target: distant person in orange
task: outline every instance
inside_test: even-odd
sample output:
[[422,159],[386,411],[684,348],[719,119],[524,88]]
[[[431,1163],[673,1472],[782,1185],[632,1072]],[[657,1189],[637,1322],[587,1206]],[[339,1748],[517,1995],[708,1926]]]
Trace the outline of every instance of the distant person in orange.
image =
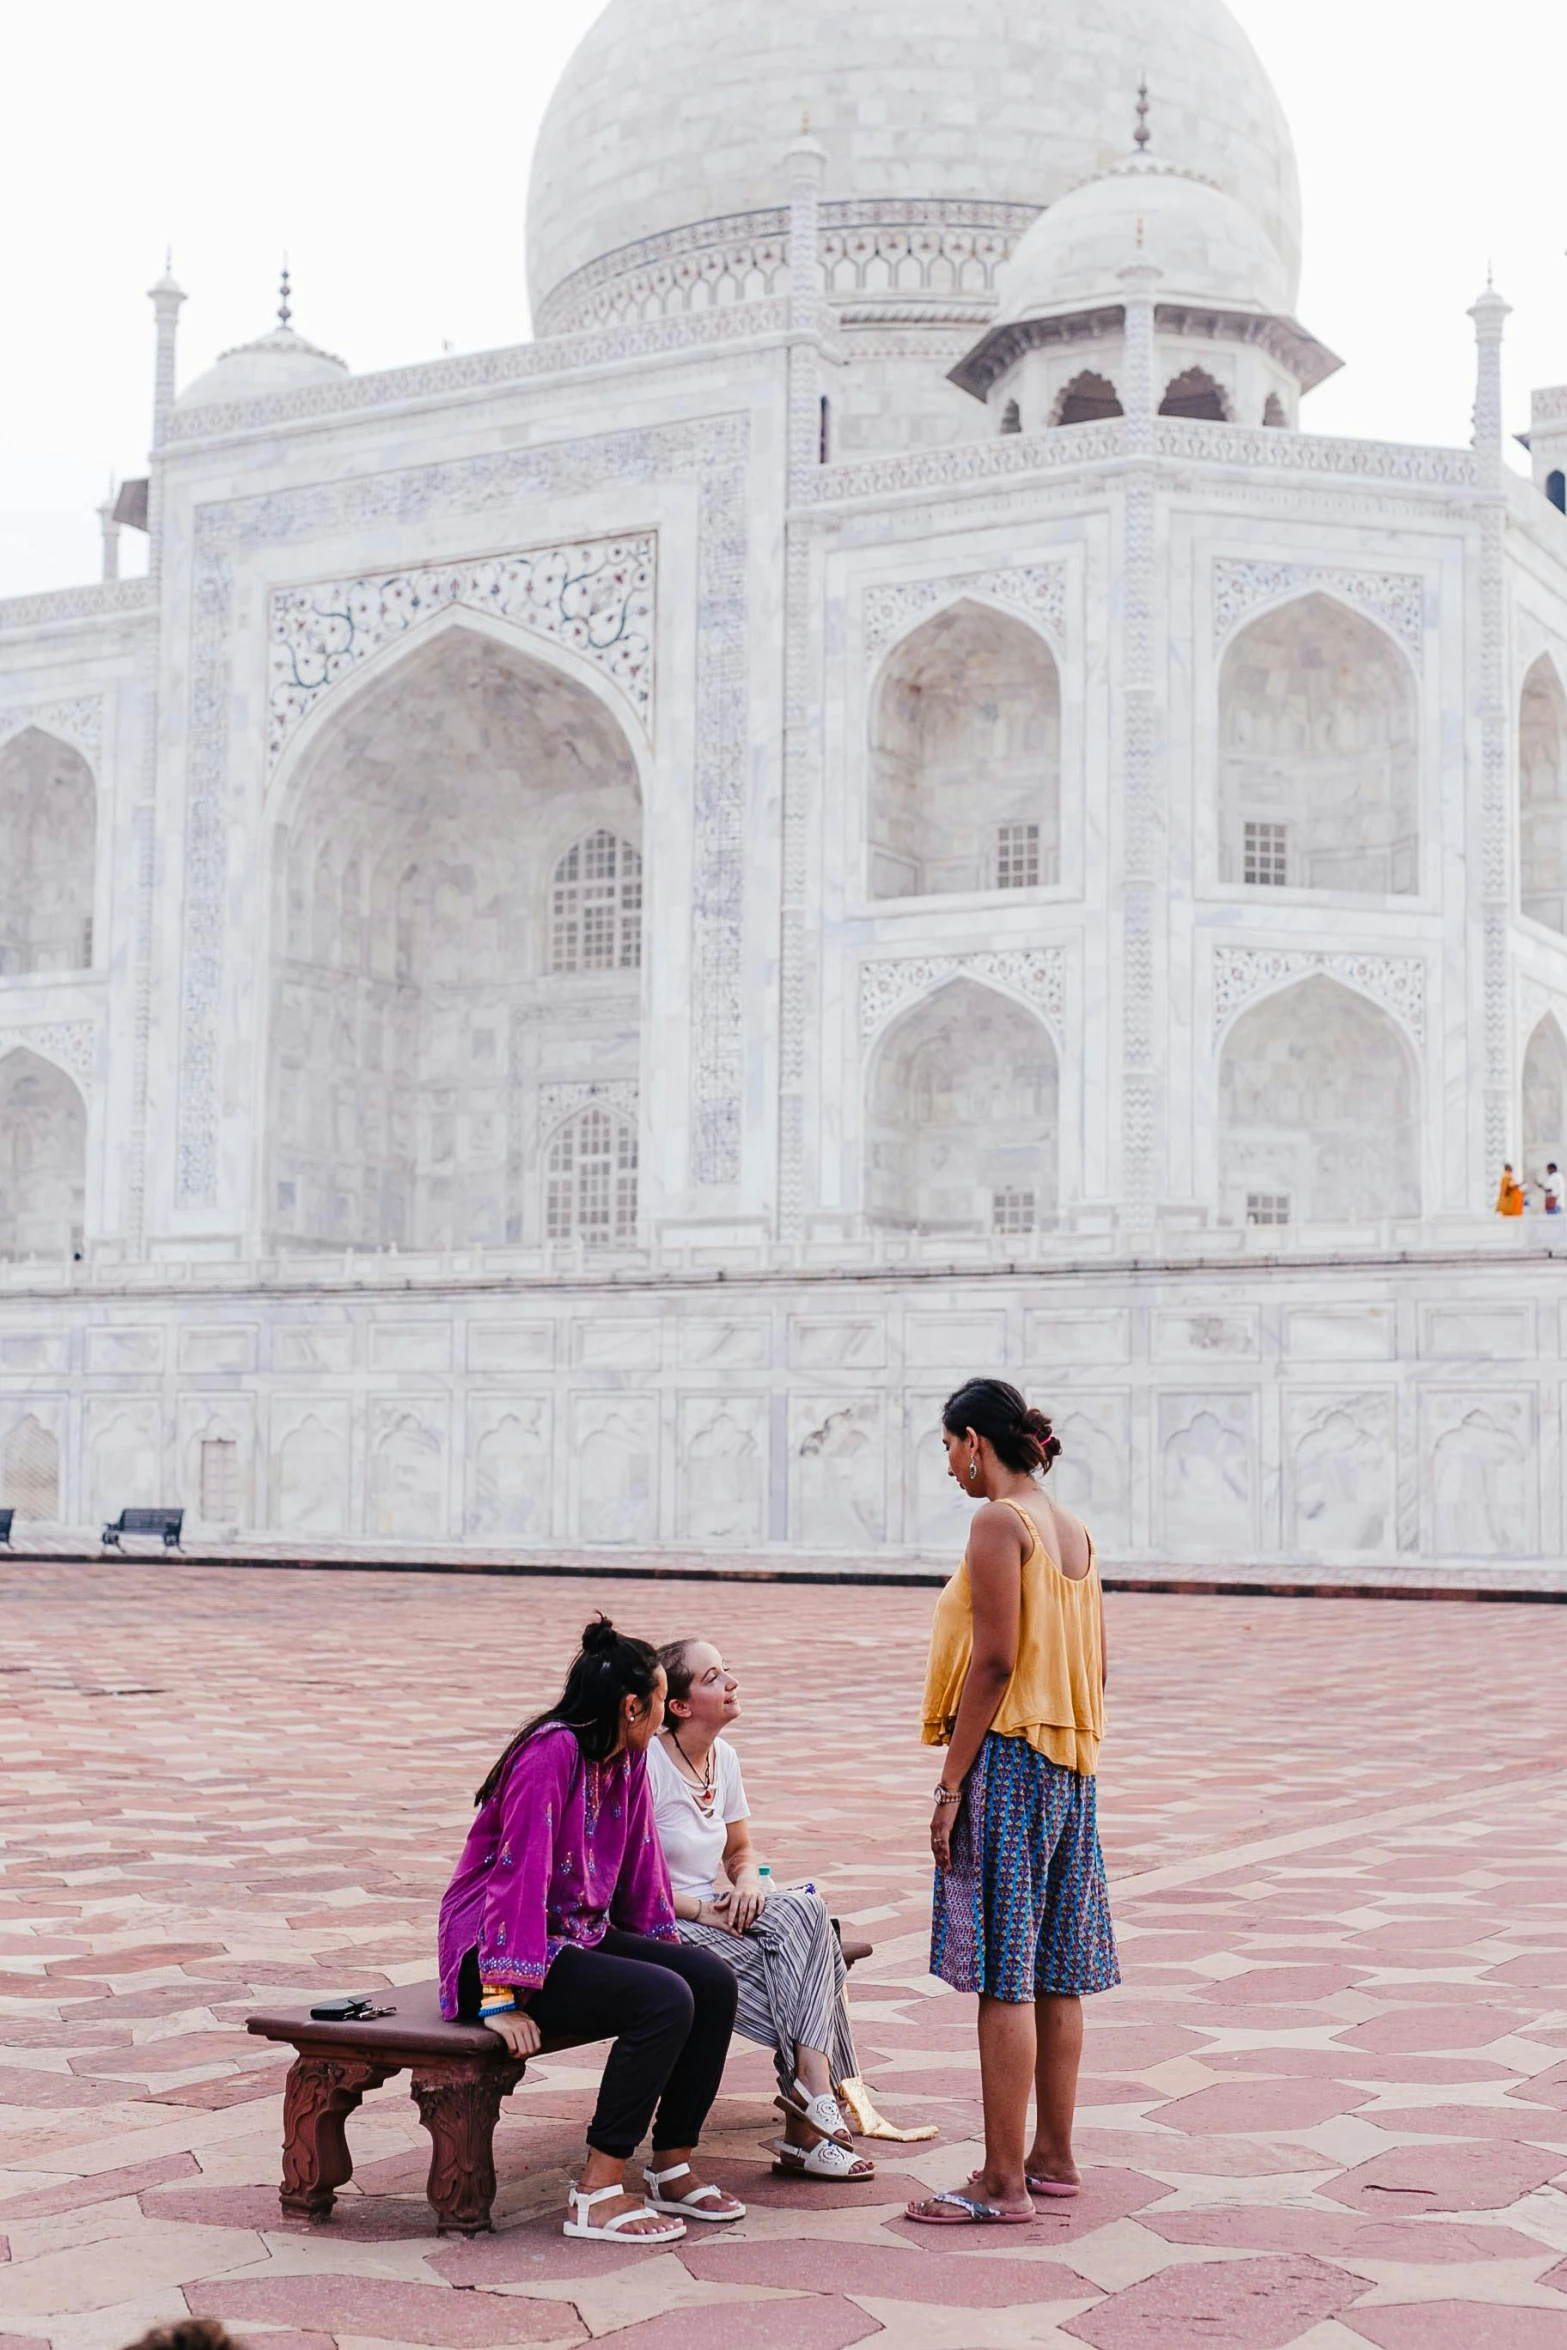
[[1505,1163],[1503,1171],[1495,1211],[1505,1217],[1517,1217],[1523,1215],[1525,1208],[1525,1197],[1524,1188],[1517,1178],[1511,1163]]

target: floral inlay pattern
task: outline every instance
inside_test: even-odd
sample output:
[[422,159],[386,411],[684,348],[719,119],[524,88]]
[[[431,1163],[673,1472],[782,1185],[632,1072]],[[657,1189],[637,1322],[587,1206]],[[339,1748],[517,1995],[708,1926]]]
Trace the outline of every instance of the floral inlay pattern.
[[495,615],[582,655],[615,684],[647,733],[652,734],[654,677],[653,622],[656,583],[656,537],[652,535],[591,541],[279,590],[270,597],[268,759],[273,766],[300,724],[331,687],[389,642],[454,606]]

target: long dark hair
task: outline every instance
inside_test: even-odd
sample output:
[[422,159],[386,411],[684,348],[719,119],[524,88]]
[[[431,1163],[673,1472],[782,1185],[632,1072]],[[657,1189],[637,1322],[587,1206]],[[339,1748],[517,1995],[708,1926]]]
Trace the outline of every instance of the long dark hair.
[[517,1750],[540,1729],[557,1722],[572,1729],[584,1758],[600,1762],[613,1752],[620,1739],[622,1700],[630,1694],[646,1701],[654,1693],[660,1668],[657,1654],[650,1643],[622,1633],[601,1613],[586,1626],[559,1700],[516,1731],[476,1792],[475,1805],[483,1805],[497,1790]]
[[978,1436],[988,1439],[1004,1466],[1020,1475],[1047,1471],[1062,1448],[1047,1415],[1027,1404],[1018,1389],[1003,1381],[986,1377],[968,1380],[948,1400],[943,1410],[943,1423],[948,1432],[962,1437],[971,1427]]

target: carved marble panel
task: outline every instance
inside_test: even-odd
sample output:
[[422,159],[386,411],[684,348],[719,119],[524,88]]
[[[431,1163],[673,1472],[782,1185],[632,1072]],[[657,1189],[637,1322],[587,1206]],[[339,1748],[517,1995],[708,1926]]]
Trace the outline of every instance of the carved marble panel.
[[808,1551],[852,1551],[886,1538],[886,1462],[883,1397],[880,1393],[850,1397],[816,1398],[799,1394],[790,1397],[791,1490],[790,1539]]
[[955,1378],[1004,1375],[1007,1358],[1007,1317],[1004,1310],[976,1313],[912,1311],[905,1318],[905,1361],[915,1369],[951,1368]]
[[1256,1305],[1222,1305],[1210,1307],[1197,1306],[1157,1310],[1153,1317],[1153,1356],[1158,1361],[1181,1361],[1253,1358],[1259,1353],[1260,1312]]
[[495,1322],[475,1320],[468,1332],[467,1357],[470,1370],[478,1372],[510,1370],[539,1370],[551,1368],[555,1358],[556,1325],[551,1321]]
[[1045,1020],[1058,1046],[1061,1042],[1064,1009],[1065,949],[1055,947],[962,954],[935,954],[876,959],[860,966],[860,1023],[862,1043],[869,1044],[909,1003],[959,977],[991,985],[1025,1002]]
[[1024,1319],[1024,1360],[1064,1373],[1080,1363],[1124,1363],[1130,1359],[1130,1313],[1124,1306],[1080,1309],[1038,1309],[1027,1312]]
[[1284,1346],[1286,1354],[1305,1360],[1344,1362],[1393,1359],[1396,1349],[1396,1315],[1393,1306],[1368,1302],[1357,1304],[1288,1307],[1284,1319]]
[[1256,1450],[1254,1398],[1248,1393],[1212,1393],[1160,1396],[1157,1421],[1160,1456],[1158,1493],[1164,1545],[1181,1554],[1207,1553],[1218,1559],[1248,1554],[1256,1545]]
[[257,1324],[236,1325],[185,1325],[179,1333],[178,1362],[181,1371],[199,1373],[249,1372],[255,1368],[259,1333]]
[[793,1315],[789,1324],[789,1360],[793,1367],[804,1369],[858,1369],[882,1366],[886,1358],[886,1331],[884,1319],[878,1316],[848,1317]]
[[709,1370],[761,1367],[769,1360],[771,1334],[769,1324],[761,1318],[737,1318],[683,1317],[678,1324],[678,1357],[682,1368]]
[[370,1344],[371,1368],[381,1370],[445,1372],[450,1368],[452,1356],[452,1325],[446,1321],[391,1323],[378,1321],[372,1329]]
[[91,1328],[87,1336],[87,1369],[92,1372],[141,1372],[161,1369],[164,1360],[165,1330],[157,1326],[110,1326]]
[[315,1395],[275,1398],[270,1415],[269,1480],[271,1525],[277,1532],[300,1535],[341,1535],[347,1532],[350,1460],[350,1407],[346,1398]]
[[349,1371],[354,1365],[356,1332],[353,1324],[320,1320],[308,1323],[277,1325],[272,1334],[273,1364],[279,1371]]
[[1057,1404],[1045,1403],[1062,1448],[1049,1474],[1050,1494],[1085,1521],[1101,1554],[1110,1556],[1130,1545],[1133,1470],[1129,1396],[1123,1391],[1078,1390],[1074,1384]]
[[606,1319],[594,1316],[578,1320],[573,1327],[573,1360],[584,1367],[620,1371],[644,1371],[658,1368],[661,1357],[661,1326],[655,1319]]
[[483,1540],[535,1545],[549,1541],[553,1484],[550,1458],[553,1399],[548,1396],[479,1395],[472,1399],[468,1414],[469,1459],[466,1522],[468,1533]]
[[678,1411],[678,1532],[685,1541],[718,1547],[744,1547],[760,1542],[765,1533],[769,1453],[766,1397],[732,1393],[725,1396],[682,1395]]
[[1452,1357],[1520,1363],[1532,1361],[1538,1352],[1534,1308],[1530,1303],[1489,1304],[1460,1301],[1422,1306],[1420,1317],[1420,1352],[1427,1357]]
[[1213,630],[1215,642],[1222,641],[1242,621],[1258,610],[1315,592],[1335,597],[1389,630],[1419,666],[1424,648],[1426,590],[1421,575],[1344,566],[1218,558],[1213,565]]
[[422,1397],[405,1402],[377,1399],[371,1406],[369,1432],[369,1481],[367,1523],[369,1533],[407,1540],[440,1539],[447,1533],[447,1465],[446,1408],[443,1399]]
[[1446,1559],[1481,1558],[1516,1560],[1538,1555],[1539,1465],[1536,1430],[1537,1400],[1533,1389],[1477,1390],[1471,1387],[1461,1391],[1426,1389],[1421,1398],[1421,1452],[1428,1465],[1425,1499],[1425,1539],[1435,1554]]
[[575,1530],[578,1540],[594,1544],[650,1543],[657,1534],[658,1480],[658,1410],[655,1398],[645,1395],[587,1395],[573,1397],[571,1412],[575,1477]]
[[1216,1044],[1235,1015],[1252,999],[1319,972],[1366,996],[1393,1014],[1418,1046],[1425,1036],[1426,958],[1412,955],[1368,955],[1307,950],[1251,948],[1217,943],[1213,951],[1213,1036]]
[[1066,632],[1066,565],[1060,561],[1021,566],[999,567],[915,581],[905,581],[869,587],[864,596],[864,640],[867,653],[874,657],[926,615],[961,598],[975,598],[1014,610],[1045,632],[1060,647]]
[[1396,1400],[1389,1390],[1293,1393],[1285,1401],[1287,1543],[1310,1556],[1330,1557],[1343,1552],[1384,1553],[1396,1544]]

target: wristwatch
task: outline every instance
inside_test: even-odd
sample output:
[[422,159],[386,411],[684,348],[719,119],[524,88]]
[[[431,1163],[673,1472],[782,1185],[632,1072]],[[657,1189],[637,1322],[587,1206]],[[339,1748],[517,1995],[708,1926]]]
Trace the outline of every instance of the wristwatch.
[[963,1789],[952,1790],[939,1783],[934,1790],[933,1799],[937,1805],[955,1805],[962,1800]]

